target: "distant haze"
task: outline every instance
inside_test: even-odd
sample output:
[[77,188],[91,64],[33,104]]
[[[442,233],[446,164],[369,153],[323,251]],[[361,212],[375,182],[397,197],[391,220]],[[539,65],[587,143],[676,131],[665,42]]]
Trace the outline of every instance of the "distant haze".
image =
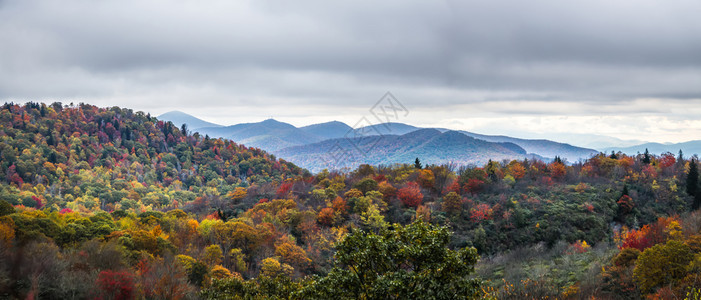
[[623,140],[658,142],[681,142],[701,138],[701,2],[688,0],[672,1],[459,1],[162,1],[0,0],[0,101],[84,102],[104,106],[120,106],[160,114],[177,109],[221,125],[260,121],[271,117],[298,126],[335,120],[354,126],[386,91],[391,91],[409,111],[409,115],[393,121],[419,126],[526,137],[571,136],[608,136]]

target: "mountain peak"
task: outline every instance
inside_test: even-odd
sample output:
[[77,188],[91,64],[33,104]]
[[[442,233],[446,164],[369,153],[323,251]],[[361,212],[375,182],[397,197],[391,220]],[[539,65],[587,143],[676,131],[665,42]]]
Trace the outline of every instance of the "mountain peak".
[[221,125],[209,122],[203,120],[181,111],[176,110],[170,111],[160,115],[157,117],[158,119],[172,122],[175,125],[179,126],[186,123],[190,130],[195,130],[200,128],[209,127],[221,127]]

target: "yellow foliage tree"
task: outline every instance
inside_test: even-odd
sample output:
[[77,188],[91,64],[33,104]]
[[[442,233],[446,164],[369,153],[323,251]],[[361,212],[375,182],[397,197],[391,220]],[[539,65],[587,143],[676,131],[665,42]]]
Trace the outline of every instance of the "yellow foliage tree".
[[247,193],[247,189],[243,187],[236,187],[235,189],[229,192],[226,196],[234,202],[236,203],[245,197]]
[[686,276],[687,272],[686,268],[693,259],[693,253],[689,246],[678,240],[670,240],[665,244],[659,244],[647,249],[641,253],[637,260],[633,274],[636,282],[642,291],[646,293],[651,291],[653,288],[679,280]]
[[218,245],[211,245],[207,247],[206,247],[203,254],[202,261],[209,266],[213,266],[216,265],[221,264],[223,257],[223,253],[221,247]]

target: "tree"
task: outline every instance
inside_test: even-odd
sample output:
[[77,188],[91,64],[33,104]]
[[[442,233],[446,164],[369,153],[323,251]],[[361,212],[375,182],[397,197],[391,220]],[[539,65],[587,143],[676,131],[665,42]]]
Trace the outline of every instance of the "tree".
[[634,271],[634,277],[643,292],[649,292],[654,288],[683,278],[687,273],[686,268],[689,263],[693,259],[694,255],[689,246],[680,241],[675,240],[671,240],[664,244],[659,244],[647,249],[638,257]]
[[397,196],[406,206],[411,207],[418,207],[422,203],[423,199],[423,195],[420,190],[418,186],[415,182],[409,182],[407,186],[399,190]]
[[377,181],[376,181],[371,178],[365,178],[356,184],[355,187],[359,190],[364,194],[370,191],[377,189],[378,185]]
[[450,215],[459,215],[462,210],[462,199],[456,192],[451,192],[443,197],[443,201],[442,206],[443,210]]
[[188,135],[188,128],[187,124],[183,123],[181,126],[181,133],[186,136]]
[[643,157],[642,162],[645,164],[650,164],[651,162],[651,157],[647,148],[646,147]]
[[116,300],[129,299],[134,299],[134,284],[132,275],[126,272],[121,272],[109,270],[106,270],[99,273],[96,283],[99,289],[100,296],[99,299],[112,299]]
[[447,227],[439,227],[419,220],[405,227],[396,224],[378,233],[354,229],[337,245],[336,264],[326,277],[318,278],[311,284],[300,291],[302,298],[339,299],[417,299],[425,298],[440,299],[466,299],[477,298],[480,282],[470,277],[478,257],[476,248],[463,248],[455,251],[448,248],[451,238],[451,234]]
[[624,195],[620,197],[618,201],[617,200],[618,208],[617,217],[619,221],[623,222],[626,215],[627,215],[631,212],[632,212],[635,205],[631,197],[626,194],[624,194]]
[[418,157],[415,160],[414,165],[416,169],[422,169],[422,165]]
[[[689,170],[687,175],[686,186],[686,191],[689,196],[694,196],[698,193],[699,183],[698,184],[699,175],[696,161],[692,158],[689,166]],[[693,206],[694,209],[699,209],[699,203],[695,199]]]
[[0,216],[3,216],[11,214],[15,212],[15,210],[13,206],[11,204],[4,200],[0,200]]
[[435,179],[434,172],[429,169],[424,169],[419,172],[419,176],[418,181],[422,188],[430,189],[434,187]]
[[206,265],[210,266],[214,266],[220,264],[223,258],[223,252],[220,246],[215,244],[214,245],[210,245],[204,249],[204,253],[202,259],[202,260]]
[[247,192],[247,189],[243,187],[237,187],[225,195],[235,203],[237,203],[246,196]]

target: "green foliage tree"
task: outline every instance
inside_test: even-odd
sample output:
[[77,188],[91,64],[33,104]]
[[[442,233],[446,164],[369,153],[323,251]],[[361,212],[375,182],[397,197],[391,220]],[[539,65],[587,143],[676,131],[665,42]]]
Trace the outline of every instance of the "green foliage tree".
[[415,159],[414,166],[417,169],[421,169],[423,168],[421,163],[418,157]]
[[15,210],[13,206],[11,204],[4,200],[0,200],[0,216],[3,216],[11,214],[15,212]]
[[452,234],[445,228],[417,221],[405,227],[396,224],[378,234],[354,229],[338,244],[336,255],[337,264],[326,277],[319,278],[312,284],[302,290],[303,298],[334,299],[404,299],[421,298],[444,299],[461,299],[476,298],[480,282],[469,277],[478,258],[476,249],[470,247],[451,251],[448,246]]
[[371,178],[365,178],[357,183],[354,188],[356,188],[365,194],[369,191],[377,189],[378,184],[377,181],[376,181]]

